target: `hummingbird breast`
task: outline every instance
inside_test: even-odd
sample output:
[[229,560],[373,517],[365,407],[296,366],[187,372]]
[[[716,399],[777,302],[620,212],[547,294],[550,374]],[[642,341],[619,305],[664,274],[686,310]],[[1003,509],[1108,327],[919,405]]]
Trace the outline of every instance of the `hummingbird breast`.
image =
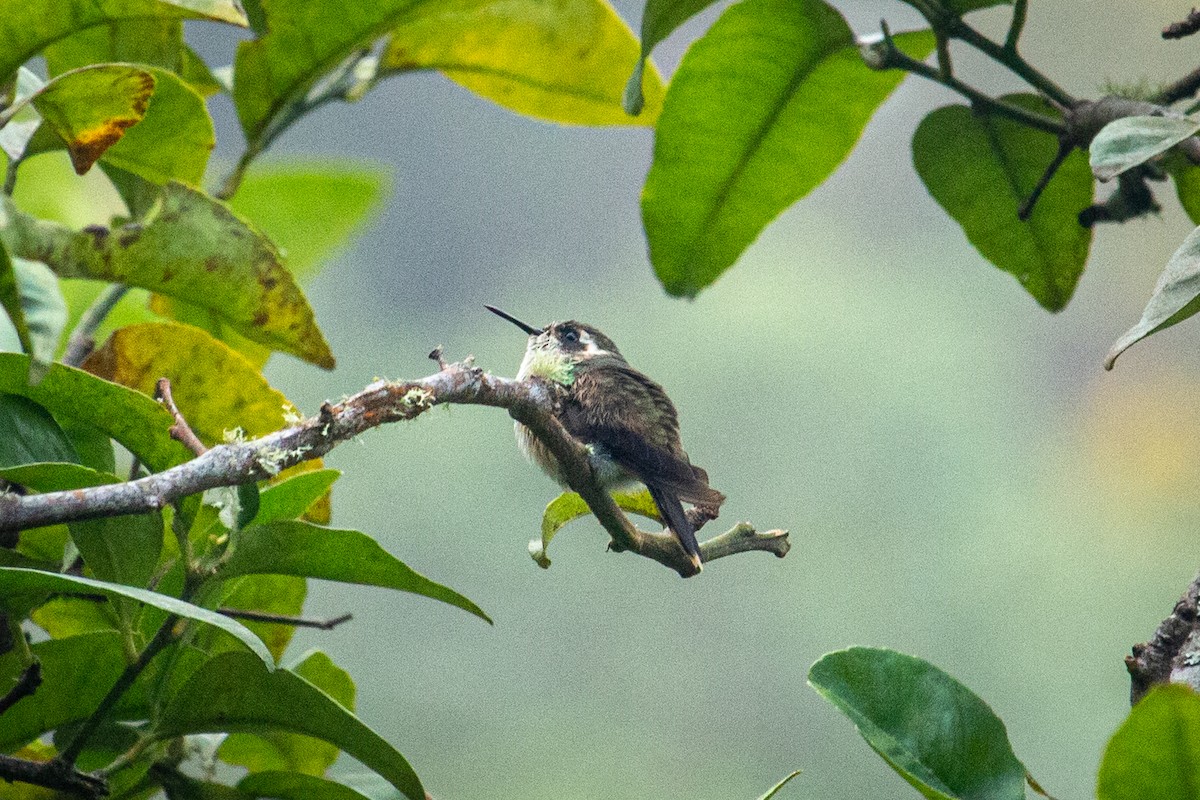
[[[543,472],[562,486],[567,486],[556,459],[549,449],[535,436],[529,428],[518,422],[514,426],[518,447],[524,456],[539,467]],[[590,452],[590,461],[599,483],[607,489],[614,489],[637,482],[637,478],[632,475],[609,455],[603,446],[585,442]]]

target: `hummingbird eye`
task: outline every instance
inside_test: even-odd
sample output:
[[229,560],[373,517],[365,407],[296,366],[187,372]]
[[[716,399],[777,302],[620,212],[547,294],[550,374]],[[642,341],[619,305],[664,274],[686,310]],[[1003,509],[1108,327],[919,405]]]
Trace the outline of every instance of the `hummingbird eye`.
[[579,342],[579,333],[572,329],[569,329],[564,332],[562,337],[564,342],[573,344]]

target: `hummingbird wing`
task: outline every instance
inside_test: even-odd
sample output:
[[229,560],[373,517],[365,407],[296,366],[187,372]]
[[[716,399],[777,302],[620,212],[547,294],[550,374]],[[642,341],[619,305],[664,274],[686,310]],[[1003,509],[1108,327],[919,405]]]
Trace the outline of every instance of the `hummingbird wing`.
[[665,489],[654,485],[646,484],[663,521],[679,540],[684,549],[694,562],[697,568],[701,568],[701,559],[699,545],[695,535],[695,528],[685,514],[679,498]]
[[[672,496],[681,517],[680,500],[713,508],[719,507],[725,500],[724,495],[709,486],[707,472],[691,464],[681,445],[676,409],[661,387],[642,373],[623,363],[580,370],[572,387],[572,397],[564,406],[561,418],[566,429],[582,441],[602,448],[615,462],[642,482],[653,492],[657,489]],[[669,521],[670,514],[659,505],[664,519]]]

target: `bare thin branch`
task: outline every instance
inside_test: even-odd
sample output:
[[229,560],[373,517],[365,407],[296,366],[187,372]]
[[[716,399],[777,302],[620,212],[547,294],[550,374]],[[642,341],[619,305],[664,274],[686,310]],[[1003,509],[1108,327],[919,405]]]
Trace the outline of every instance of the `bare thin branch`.
[[[70,491],[24,496],[0,495],[0,531],[19,530],[63,522],[159,510],[182,497],[222,486],[231,486],[267,478],[292,465],[324,455],[339,444],[381,424],[412,419],[438,404],[468,404],[503,408],[542,440],[558,461],[569,487],[580,494],[613,540],[613,549],[646,555],[688,577],[696,570],[674,535],[638,530],[594,478],[587,448],[567,432],[554,416],[557,395],[553,387],[539,380],[518,381],[490,375],[477,368],[459,362],[417,381],[379,381],[339,403],[325,403],[317,416],[254,441],[218,445],[183,465],[133,481]],[[761,534],[741,534],[716,547],[700,546],[705,561],[748,550],[785,551],[786,533],[774,531]]]
[[299,617],[275,614],[250,610],[227,608],[217,608],[218,613],[233,618],[257,622],[263,622],[289,625],[299,627],[306,627],[324,630],[332,630],[340,625],[352,620],[354,616],[349,612],[328,620],[317,620]]
[[191,450],[198,456],[204,454],[207,449],[192,430],[179,410],[173,398],[169,379],[164,377],[158,380],[156,386],[155,399],[161,402],[172,415],[175,421],[169,430],[170,436]]
[[1194,7],[1184,20],[1167,25],[1162,32],[1162,37],[1167,40],[1183,38],[1194,34],[1200,31],[1200,13]]
[[1194,97],[1200,89],[1200,68],[1198,68],[1165,87],[1152,98],[1153,102],[1169,105],[1182,100]]
[[77,368],[90,355],[95,346],[94,334],[104,320],[130,288],[124,284],[113,284],[104,290],[84,313],[69,337],[68,344],[61,362]]

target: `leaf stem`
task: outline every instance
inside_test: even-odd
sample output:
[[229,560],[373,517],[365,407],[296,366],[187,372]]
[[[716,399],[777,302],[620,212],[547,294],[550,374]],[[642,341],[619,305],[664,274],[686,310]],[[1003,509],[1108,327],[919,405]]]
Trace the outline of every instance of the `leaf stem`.
[[[960,18],[952,17],[947,26],[946,33],[949,37],[960,39],[1009,69],[1055,103],[1065,109],[1073,107],[1078,101],[1047,76],[1028,62],[1016,51],[1015,46],[1000,45],[985,36]],[[1014,13],[1014,24],[1016,20],[1016,7]],[[1023,27],[1023,10],[1021,23]]]
[[89,740],[111,710],[155,656],[174,639],[173,629],[179,617],[173,614],[167,618],[135,662],[127,666],[92,714],[88,717],[67,746],[55,760],[67,767],[72,767]]
[[881,57],[876,61],[867,63],[876,68],[883,69],[896,68],[918,75],[952,89],[965,97],[979,110],[1004,116],[1032,128],[1052,134],[1061,138],[1068,134],[1067,125],[1062,121],[1021,107],[998,98],[994,98],[967,84],[951,74],[946,76],[940,68],[931,66],[908,55],[897,47],[885,21],[882,26],[884,36],[883,51],[877,54]]
[[1015,56],[1017,53],[1018,42],[1023,30],[1026,21],[1028,4],[1027,0],[1015,0],[1012,18],[1004,45],[1004,50],[1009,53]]
[[79,367],[95,347],[95,332],[130,288],[125,284],[112,284],[101,293],[86,310],[69,337],[68,344],[61,362],[73,367]]

